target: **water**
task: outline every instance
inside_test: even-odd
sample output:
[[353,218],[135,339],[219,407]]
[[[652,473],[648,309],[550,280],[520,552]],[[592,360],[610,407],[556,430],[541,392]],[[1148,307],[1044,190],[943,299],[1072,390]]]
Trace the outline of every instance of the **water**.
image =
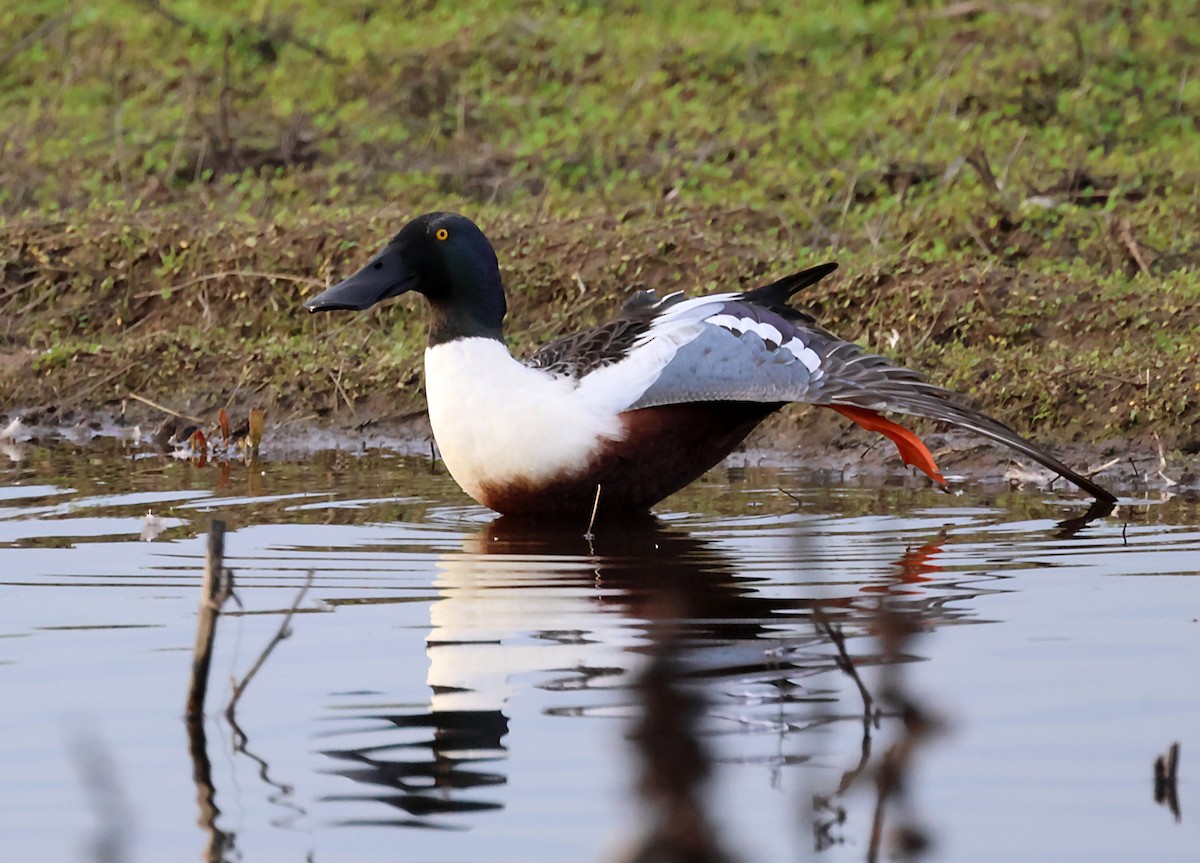
[[[1200,522],[1195,501],[1154,497],[1073,533],[1055,523],[1084,507],[1037,491],[942,495],[906,482],[882,487],[831,487],[802,472],[725,467],[662,506],[656,523],[596,535],[495,522],[425,459],[327,453],[257,464],[189,465],[116,440],[22,445],[0,475],[0,860],[620,861],[658,841],[709,845],[692,858],[754,861],[891,859],[899,844],[926,860],[1195,860],[1200,844],[1192,775],[1200,714]],[[192,658],[207,520],[227,521],[227,564],[236,572],[236,595],[218,624],[204,739],[189,734],[182,712]],[[1154,799],[1153,760],[1180,741],[1179,819]],[[230,680],[244,676],[296,603],[290,637],[277,644],[229,718]]]

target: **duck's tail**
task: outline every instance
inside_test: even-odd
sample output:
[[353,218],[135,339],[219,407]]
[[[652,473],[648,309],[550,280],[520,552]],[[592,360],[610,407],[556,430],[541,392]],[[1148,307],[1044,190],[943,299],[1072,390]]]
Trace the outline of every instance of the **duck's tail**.
[[[1055,457],[1002,423],[989,417],[971,406],[960,401],[947,399],[939,388],[925,384],[889,394],[885,409],[896,412],[949,423],[992,439],[1028,456],[1102,502],[1116,503],[1116,497],[1092,480],[1073,470]],[[946,481],[938,470],[929,450],[914,433],[883,417],[874,409],[851,404],[834,403],[827,405],[868,430],[881,432],[893,440],[906,464],[915,465],[943,487]]]

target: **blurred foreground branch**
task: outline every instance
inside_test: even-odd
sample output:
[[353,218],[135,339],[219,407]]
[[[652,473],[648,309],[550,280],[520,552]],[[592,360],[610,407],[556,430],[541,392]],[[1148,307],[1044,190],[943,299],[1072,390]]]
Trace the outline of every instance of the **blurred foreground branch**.
[[232,591],[232,574],[223,566],[225,523],[215,518],[210,524],[193,662],[187,702],[186,721],[200,816],[198,822],[208,835],[208,843],[203,858],[207,863],[218,863],[226,860],[226,852],[233,849],[234,835],[221,830],[215,825],[220,812],[215,803],[215,790],[207,747],[204,719],[204,706],[217,620],[222,606]]
[[232,592],[232,573],[223,566],[225,525],[223,521],[215,519],[211,522],[208,538],[205,567],[201,590],[201,598],[186,713],[189,723],[202,722],[212,652],[217,622],[221,607]]
[[1181,811],[1178,798],[1177,783],[1177,773],[1180,751],[1180,744],[1176,741],[1170,747],[1165,755],[1161,755],[1155,760],[1154,769],[1154,796],[1156,803],[1167,806],[1174,816],[1176,822],[1181,821]]

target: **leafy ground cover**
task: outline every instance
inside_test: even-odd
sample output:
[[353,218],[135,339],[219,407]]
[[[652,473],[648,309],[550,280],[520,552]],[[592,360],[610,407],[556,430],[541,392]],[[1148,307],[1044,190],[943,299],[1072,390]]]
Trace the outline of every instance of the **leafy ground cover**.
[[496,243],[511,296],[511,341],[517,351],[611,313],[631,288],[698,291],[751,286],[825,259],[839,260],[842,270],[801,298],[831,329],[925,370],[1021,430],[1061,441],[1162,440],[1169,449],[1200,452],[1200,29],[1191,0],[1044,4],[990,2],[754,3],[432,2],[380,3],[21,0],[0,10],[0,402],[9,413],[115,412],[136,395],[206,416],[224,405],[264,404],[275,419],[359,422],[419,410],[423,315],[402,303],[361,315],[309,317],[298,312],[303,298],[354,269],[408,217],[430,209],[459,210],[480,223]]

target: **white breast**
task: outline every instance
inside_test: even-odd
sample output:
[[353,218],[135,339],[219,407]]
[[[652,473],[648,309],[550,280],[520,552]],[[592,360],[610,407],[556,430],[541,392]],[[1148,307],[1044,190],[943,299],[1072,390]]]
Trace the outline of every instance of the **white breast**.
[[487,338],[464,338],[429,347],[425,356],[426,385],[431,425],[443,459],[451,475],[468,494],[479,500],[483,486],[520,482],[537,483],[584,470],[601,444],[620,435],[618,414],[623,405],[582,397],[575,381],[527,367],[511,357],[503,343]]

